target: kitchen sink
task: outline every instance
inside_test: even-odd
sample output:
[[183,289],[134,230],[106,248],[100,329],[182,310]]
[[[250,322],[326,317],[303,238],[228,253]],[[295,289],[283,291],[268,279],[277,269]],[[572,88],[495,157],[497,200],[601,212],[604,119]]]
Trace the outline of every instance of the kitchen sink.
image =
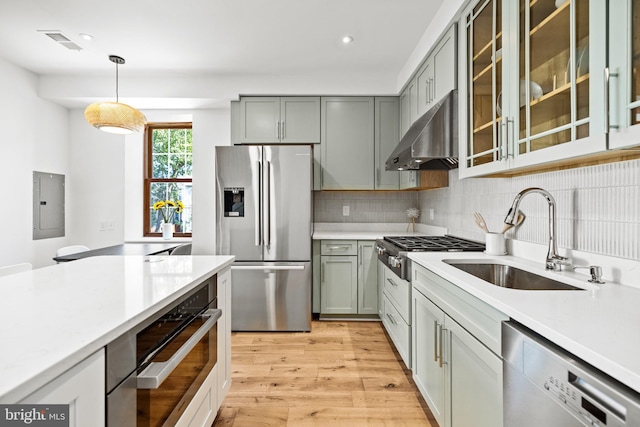
[[525,290],[584,290],[584,289],[573,286],[508,265],[497,263],[489,263],[467,262],[456,260],[442,260],[447,264],[464,271],[480,279],[497,286],[514,289]]

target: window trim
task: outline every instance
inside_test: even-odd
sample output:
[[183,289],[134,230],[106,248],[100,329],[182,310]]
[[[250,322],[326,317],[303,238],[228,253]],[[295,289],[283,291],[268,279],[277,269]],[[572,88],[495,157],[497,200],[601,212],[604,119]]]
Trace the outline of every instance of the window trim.
[[[156,129],[192,129],[192,122],[155,122],[146,124],[144,133],[143,166],[143,237],[162,237],[162,232],[149,232],[151,219],[149,209],[150,203],[150,188],[152,183],[160,182],[193,183],[193,178],[153,178],[152,165],[153,148],[152,141],[152,131]],[[175,232],[173,237],[192,237],[192,233]]]

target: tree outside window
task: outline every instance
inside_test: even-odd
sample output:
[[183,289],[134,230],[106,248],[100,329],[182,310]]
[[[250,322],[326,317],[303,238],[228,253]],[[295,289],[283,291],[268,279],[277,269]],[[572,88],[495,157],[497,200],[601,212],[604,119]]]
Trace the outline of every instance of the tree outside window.
[[180,212],[173,212],[167,221],[175,224],[175,236],[182,237],[190,237],[192,232],[192,134],[191,123],[148,123],[145,130],[145,143],[144,216],[144,236],[161,236],[162,232],[163,217],[161,212],[152,208],[157,201],[181,201],[184,205],[184,209]]

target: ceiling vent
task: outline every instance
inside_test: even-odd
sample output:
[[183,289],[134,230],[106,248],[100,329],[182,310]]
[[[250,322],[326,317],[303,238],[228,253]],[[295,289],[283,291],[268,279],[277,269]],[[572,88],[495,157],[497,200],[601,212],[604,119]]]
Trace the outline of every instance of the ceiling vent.
[[38,30],[40,31],[53,40],[70,50],[81,51],[82,47],[78,45],[71,40],[66,36],[59,31],[56,30],[52,31],[42,30]]

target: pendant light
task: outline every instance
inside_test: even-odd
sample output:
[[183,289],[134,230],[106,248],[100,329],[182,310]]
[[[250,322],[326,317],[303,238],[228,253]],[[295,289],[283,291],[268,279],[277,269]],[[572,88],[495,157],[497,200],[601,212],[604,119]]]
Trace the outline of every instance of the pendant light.
[[125,60],[121,57],[114,55],[110,55],[109,60],[116,64],[116,102],[104,102],[94,103],[88,106],[85,110],[85,117],[89,124],[103,131],[118,134],[130,134],[134,131],[139,131],[143,130],[146,123],[146,118],[140,111],[126,104],[118,103],[118,65],[124,64]]

